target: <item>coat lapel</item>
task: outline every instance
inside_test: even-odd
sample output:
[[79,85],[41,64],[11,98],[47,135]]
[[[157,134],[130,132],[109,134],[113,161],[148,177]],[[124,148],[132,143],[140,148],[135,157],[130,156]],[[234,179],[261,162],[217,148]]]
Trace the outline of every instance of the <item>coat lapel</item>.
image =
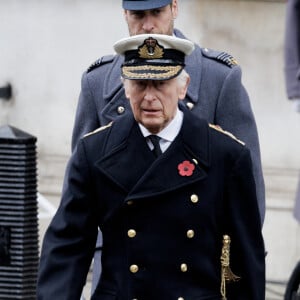
[[[194,104],[201,100],[199,98],[200,92],[200,88],[202,77],[202,62],[203,58],[201,50],[199,46],[195,44],[195,50],[189,55],[185,57],[186,64],[185,68],[191,79],[188,89],[187,93],[186,98],[183,102],[188,102],[192,101]],[[177,37],[186,39],[186,38],[179,30],[175,29],[174,33]]]
[[[207,171],[210,163],[209,160],[209,146],[208,139],[209,139],[207,123],[193,116],[190,112],[186,110],[184,120],[183,126],[178,136],[165,153],[164,153],[152,163],[130,192],[126,200],[141,199],[169,192],[204,179],[207,177]],[[186,176],[179,172],[183,167],[182,162],[188,162],[190,165],[190,173]]]
[[[123,117],[116,121],[108,138],[103,157],[96,164],[101,171],[119,186],[126,191],[127,195],[125,201],[132,199],[141,199],[165,193],[185,186],[206,178],[209,165],[209,142],[208,127],[206,122],[197,118],[189,111],[185,109],[184,116],[184,121],[181,131],[166,152],[156,159],[150,150],[138,126],[134,121],[131,115]],[[188,176],[180,174],[179,169],[184,167],[178,167],[185,161],[189,162],[194,168]]]
[[106,74],[104,84],[103,97],[104,101],[110,101],[110,100],[115,97],[113,96],[119,93],[119,91],[123,89],[123,86],[121,80],[121,66],[123,62],[123,57],[119,55],[114,59],[112,67],[110,68],[108,73]]
[[115,121],[110,134],[107,139],[104,151],[104,154],[100,160],[95,163],[98,169],[128,193],[144,174],[155,159],[154,155],[150,150],[137,124],[134,120],[131,113]]

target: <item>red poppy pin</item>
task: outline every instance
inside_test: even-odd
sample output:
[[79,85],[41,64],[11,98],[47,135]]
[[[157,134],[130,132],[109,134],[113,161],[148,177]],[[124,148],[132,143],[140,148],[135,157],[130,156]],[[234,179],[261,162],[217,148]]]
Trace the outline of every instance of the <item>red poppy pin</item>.
[[178,170],[180,175],[183,176],[190,176],[192,175],[195,168],[195,165],[190,162],[186,160],[184,161],[178,165]]

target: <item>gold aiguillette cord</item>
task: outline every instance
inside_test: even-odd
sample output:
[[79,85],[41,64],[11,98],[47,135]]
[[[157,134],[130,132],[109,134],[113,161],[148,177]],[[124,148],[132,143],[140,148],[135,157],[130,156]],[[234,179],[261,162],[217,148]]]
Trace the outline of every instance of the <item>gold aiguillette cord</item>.
[[220,289],[222,297],[222,300],[226,300],[226,282],[237,281],[241,278],[240,277],[236,275],[231,271],[230,264],[230,246],[231,240],[229,235],[224,235],[223,238],[223,244],[221,256],[220,258],[221,262],[221,289]]

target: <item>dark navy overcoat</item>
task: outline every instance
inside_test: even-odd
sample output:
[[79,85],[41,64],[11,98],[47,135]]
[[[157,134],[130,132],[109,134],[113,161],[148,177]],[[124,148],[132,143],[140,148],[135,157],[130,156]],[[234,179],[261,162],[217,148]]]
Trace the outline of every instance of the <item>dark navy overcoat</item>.
[[[42,250],[38,283],[38,300],[54,299],[73,300],[79,299],[93,256],[98,226],[103,234],[102,271],[99,283],[92,299],[101,300],[178,300],[220,300],[221,270],[220,260],[223,234],[231,236],[231,270],[242,279],[227,285],[227,300],[264,300],[265,274],[264,247],[249,149],[225,134],[208,126],[207,122],[198,118],[189,111],[184,110],[183,126],[173,143],[159,158],[155,159],[131,114],[119,118],[112,124],[93,133],[80,140],[68,165],[65,178],[66,182],[60,206],[45,235]],[[183,170],[183,163],[189,165]]]
[[[186,57],[186,70],[191,78],[186,97],[183,102],[194,114],[206,120],[210,123],[219,125],[225,130],[230,132],[246,143],[251,153],[253,164],[253,170],[257,188],[257,195],[261,217],[264,221],[265,211],[265,188],[261,162],[258,132],[249,97],[241,81],[242,72],[240,67],[230,55],[222,52],[196,46],[192,54]],[[72,146],[74,148],[79,138],[85,134],[107,124],[118,117],[131,111],[128,101],[125,96],[121,78],[121,66],[124,57],[117,55],[101,58],[83,74],[80,94],[73,131]],[[181,38],[185,37],[176,29],[174,34]]]

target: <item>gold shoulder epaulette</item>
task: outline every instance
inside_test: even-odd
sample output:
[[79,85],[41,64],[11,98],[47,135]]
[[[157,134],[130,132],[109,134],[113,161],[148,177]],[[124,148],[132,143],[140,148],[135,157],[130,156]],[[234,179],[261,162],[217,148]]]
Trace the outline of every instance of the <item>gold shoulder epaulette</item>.
[[241,144],[245,146],[245,143],[237,138],[231,133],[222,129],[219,125],[209,124],[209,127],[214,129],[230,137],[235,140]]
[[107,128],[111,127],[111,126],[113,122],[110,122],[110,123],[104,126],[102,126],[93,131],[86,134],[83,136],[85,137],[89,136],[101,131],[105,130]]

